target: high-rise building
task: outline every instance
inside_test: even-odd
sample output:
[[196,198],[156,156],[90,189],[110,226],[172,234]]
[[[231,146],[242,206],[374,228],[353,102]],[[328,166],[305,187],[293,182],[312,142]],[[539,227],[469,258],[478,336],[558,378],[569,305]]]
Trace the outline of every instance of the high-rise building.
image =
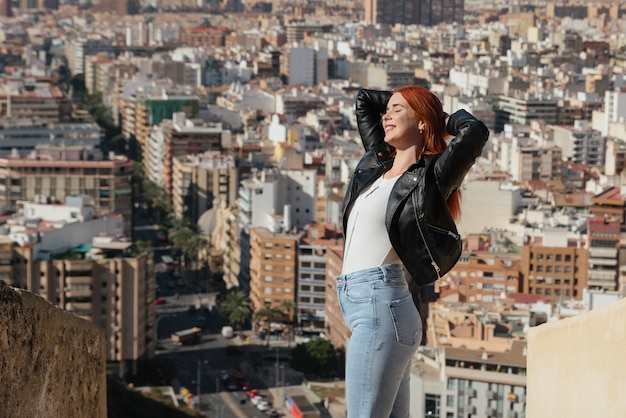
[[588,288],[593,289],[607,291],[614,291],[618,289],[618,260],[621,231],[621,219],[617,220],[612,220],[609,216],[602,219],[591,218],[588,222],[588,240],[587,244],[589,249],[588,276]]
[[415,24],[431,26],[441,23],[462,23],[464,15],[464,0],[393,0],[389,1],[379,0],[365,0],[365,20],[374,23],[391,24],[389,25],[402,24],[408,25]]
[[263,227],[250,229],[250,301],[255,312],[266,307],[281,308],[288,303],[295,307],[297,259],[297,242],[302,234],[284,233],[277,233]]
[[307,229],[298,246],[297,295],[297,320],[299,327],[323,328],[326,318],[325,312],[326,274],[326,254],[329,248],[341,249],[343,243],[339,238],[339,234],[335,226],[331,224],[323,224],[311,223]]
[[544,231],[544,240],[539,243],[529,243],[523,247],[521,264],[523,293],[538,295],[543,295],[548,302],[557,302],[562,299],[569,300],[582,300],[583,290],[587,285],[588,255],[583,243],[578,240],[567,238],[567,231],[559,233],[555,232],[546,234]]
[[5,17],[11,17],[13,16],[11,0],[0,0],[1,5],[0,10],[0,16]]
[[66,196],[85,195],[90,197],[92,205],[99,214],[118,214],[123,216],[125,232],[131,231],[132,219],[132,192],[131,183],[133,162],[125,157],[115,156],[107,160],[100,154],[85,147],[77,146],[42,149],[33,152],[27,157],[0,158],[0,199],[5,198],[10,208],[16,208],[18,201],[64,201]]
[[33,202],[21,202],[21,207],[15,216],[8,218],[9,235],[0,235],[0,278],[12,286],[29,290],[77,316],[92,322],[104,330],[107,338],[106,353],[108,362],[132,362],[153,355],[155,347],[155,315],[154,311],[155,281],[152,251],[139,252],[130,241],[122,241],[123,222],[120,216],[97,216],[82,197],[67,197],[65,204],[48,204]]
[[173,165],[172,199],[174,214],[177,218],[184,217],[195,223],[206,210],[220,206],[229,207],[236,201],[238,189],[238,171],[232,156],[225,156],[217,152],[205,152],[205,153],[174,158]]
[[146,148],[148,152],[144,156],[144,165],[147,177],[159,186],[163,188],[168,196],[172,198],[173,166],[173,158],[191,155],[196,155],[206,151],[215,151],[219,152],[230,145],[231,132],[222,128],[221,123],[214,124],[198,123],[187,119],[183,112],[177,112],[172,115],[172,119],[164,119],[159,126],[152,129]]

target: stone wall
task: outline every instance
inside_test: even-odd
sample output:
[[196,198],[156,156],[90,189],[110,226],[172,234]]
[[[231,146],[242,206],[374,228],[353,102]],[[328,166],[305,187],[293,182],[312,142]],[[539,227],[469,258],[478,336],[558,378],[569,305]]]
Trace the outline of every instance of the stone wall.
[[103,418],[107,417],[106,400],[106,376],[105,337],[103,331],[90,322],[77,317],[35,295],[23,290],[13,288],[0,281],[0,359],[0,416],[5,417],[36,418],[46,417],[83,418]]
[[557,418],[626,417],[626,330],[626,299],[621,299],[606,306],[574,317],[540,325],[532,328],[528,331],[527,384],[527,395],[526,418]]

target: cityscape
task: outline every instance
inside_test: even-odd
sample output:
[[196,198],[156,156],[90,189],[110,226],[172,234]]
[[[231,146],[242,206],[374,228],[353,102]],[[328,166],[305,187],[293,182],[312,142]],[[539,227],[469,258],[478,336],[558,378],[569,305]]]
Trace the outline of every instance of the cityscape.
[[[364,151],[356,125],[355,96],[361,88],[389,90],[419,84],[438,95],[447,114],[464,108],[486,124],[491,133],[483,153],[464,181],[459,229],[464,244],[461,259],[448,274],[420,291],[424,334],[411,371],[411,418],[511,418],[595,416],[626,417],[626,403],[619,394],[591,404],[593,413],[569,399],[581,415],[559,403],[558,415],[545,400],[569,382],[546,379],[552,350],[574,360],[579,341],[570,335],[554,348],[543,331],[574,320],[610,338],[612,376],[624,387],[623,339],[589,319],[618,308],[617,326],[626,329],[626,107],[626,1],[376,0],[357,1],[131,0],[0,0],[0,283],[34,294],[98,329],[104,337],[109,417],[147,417],[118,399],[142,393],[152,417],[346,417],[344,363],[350,333],[342,318],[334,279],[341,273],[343,248],[342,203],[350,178]],[[6,338],[0,320],[0,348]],[[532,381],[538,394],[531,406]],[[531,372],[531,358],[542,365]],[[600,371],[595,378],[610,381]]]

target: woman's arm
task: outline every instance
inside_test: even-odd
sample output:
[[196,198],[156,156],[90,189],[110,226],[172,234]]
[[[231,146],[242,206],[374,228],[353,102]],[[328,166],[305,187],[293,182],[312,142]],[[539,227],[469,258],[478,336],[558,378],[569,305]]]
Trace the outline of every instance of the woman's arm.
[[385,113],[388,100],[392,96],[392,91],[385,91],[362,89],[357,93],[356,104],[356,110],[357,126],[366,152],[371,148],[384,142],[384,130],[382,123],[381,115]]
[[450,142],[448,146],[436,162],[434,170],[438,185],[445,199],[455,190],[460,187],[467,173],[480,155],[489,135],[489,131],[483,122],[477,119],[467,111],[460,110],[449,116],[446,126],[447,132],[454,137]]

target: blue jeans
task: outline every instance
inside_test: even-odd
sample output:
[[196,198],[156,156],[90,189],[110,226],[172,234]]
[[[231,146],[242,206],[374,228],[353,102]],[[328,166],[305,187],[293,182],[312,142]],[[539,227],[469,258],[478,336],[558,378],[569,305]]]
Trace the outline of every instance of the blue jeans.
[[414,304],[405,279],[402,266],[393,264],[361,270],[353,273],[337,276],[337,293],[343,316],[352,334],[348,345],[346,365],[346,394],[348,418],[382,418],[386,417],[401,418],[409,417],[410,392],[409,387],[411,360],[419,346],[422,334],[422,328],[420,316]]

